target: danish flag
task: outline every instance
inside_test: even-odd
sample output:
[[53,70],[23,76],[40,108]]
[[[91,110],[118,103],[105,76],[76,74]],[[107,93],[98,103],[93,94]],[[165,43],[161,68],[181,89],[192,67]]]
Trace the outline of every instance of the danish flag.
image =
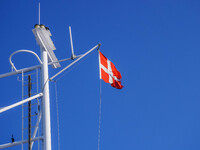
[[100,75],[100,79],[103,79],[106,83],[110,83],[111,85],[112,86],[118,89],[122,89],[124,87],[121,84],[121,79],[122,77],[120,73],[116,68],[112,62],[108,59],[99,51],[99,65]]

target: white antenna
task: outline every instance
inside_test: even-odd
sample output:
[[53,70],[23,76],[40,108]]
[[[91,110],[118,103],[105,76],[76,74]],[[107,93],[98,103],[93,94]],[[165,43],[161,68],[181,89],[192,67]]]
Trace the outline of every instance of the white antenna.
[[40,2],[38,8],[39,6],[39,10],[37,11],[39,11],[38,16],[38,23],[40,26]]
[[71,26],[69,26],[70,39],[71,47],[72,54],[71,57],[73,59],[77,57],[74,55],[73,43],[72,39]]

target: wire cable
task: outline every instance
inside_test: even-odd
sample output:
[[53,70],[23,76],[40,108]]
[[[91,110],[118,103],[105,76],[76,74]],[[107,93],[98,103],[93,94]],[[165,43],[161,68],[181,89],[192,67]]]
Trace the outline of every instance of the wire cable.
[[60,150],[60,136],[59,123],[59,116],[58,105],[58,101],[57,90],[57,86],[56,81],[54,81],[55,85],[55,92],[56,100],[56,104],[57,118],[57,126],[58,132],[57,130],[58,138],[58,150]]
[[62,74],[58,79],[55,80],[57,81],[61,79],[62,78],[71,71],[79,65],[84,61],[91,55],[92,55],[92,52],[89,54],[83,59],[77,63],[73,66],[70,68],[72,69],[70,69],[64,73],[63,72],[63,76]]
[[99,122],[98,135],[98,150],[99,150],[100,146],[100,132],[101,130],[100,131],[101,127],[101,108],[102,110],[101,105],[102,105],[101,98],[101,90],[102,92],[101,87],[101,78],[100,81],[100,96],[99,109]]

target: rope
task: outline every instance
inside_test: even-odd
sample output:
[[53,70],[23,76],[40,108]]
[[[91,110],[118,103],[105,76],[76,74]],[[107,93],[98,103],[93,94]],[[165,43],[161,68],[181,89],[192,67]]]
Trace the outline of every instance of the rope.
[[60,137],[59,122],[59,118],[58,103],[57,88],[57,84],[56,84],[58,80],[59,80],[65,76],[65,75],[71,71],[76,67],[82,62],[88,58],[88,57],[89,56],[85,57],[86,58],[81,60],[83,61],[81,61],[75,65],[61,76],[61,77],[56,80],[51,80],[47,79],[42,89],[43,92],[45,86],[48,81],[51,81],[55,83],[55,89],[56,103],[57,118],[57,123],[58,133],[57,131],[58,135],[58,150],[60,150]]
[[100,96],[99,109],[99,122],[98,135],[98,150],[99,150],[100,144],[100,133],[101,129],[100,131],[101,127],[101,78],[100,81]]
[[55,85],[55,92],[56,100],[56,104],[57,118],[57,123],[58,133],[57,131],[58,135],[58,150],[60,150],[60,137],[59,124],[59,115],[58,106],[58,102],[57,89],[56,81],[54,81]]
[[89,56],[89,55],[93,54],[91,53],[89,54],[83,59],[75,64],[73,64],[75,65],[70,68],[72,69],[70,69],[64,73],[62,73],[64,74],[60,76],[56,81],[60,80],[62,78],[76,67],[81,63],[86,60]]

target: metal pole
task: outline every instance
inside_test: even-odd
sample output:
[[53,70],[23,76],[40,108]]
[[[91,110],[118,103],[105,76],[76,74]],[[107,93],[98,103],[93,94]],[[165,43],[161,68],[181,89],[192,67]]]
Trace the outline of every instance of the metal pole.
[[99,44],[95,46],[91,49],[82,55],[77,59],[67,66],[57,73],[52,77],[48,80],[52,80],[57,76],[70,67],[75,63],[87,55],[91,52],[98,47],[102,46],[100,45],[102,44]]
[[27,102],[40,97],[43,96],[43,93],[38,93],[40,94],[37,94],[29,98],[23,100],[11,105],[1,108],[0,109],[0,113],[4,112],[15,107],[23,104]]
[[[37,131],[39,133],[38,127],[39,128],[39,124],[41,120],[41,113],[40,112],[37,120],[36,126],[34,132],[33,133],[32,139],[34,139],[37,133]],[[31,149],[33,146],[34,143],[33,142],[31,143]],[[38,147],[38,150],[39,150],[39,147]],[[39,134],[38,134],[39,135]],[[39,141],[38,142],[39,142]]]
[[74,54],[73,43],[72,39],[71,26],[69,26],[70,39],[71,47],[72,54],[71,57],[74,58]]
[[[41,67],[41,65],[36,65],[36,66],[25,68],[12,72],[7,73],[3,74],[0,75],[0,78],[2,78],[14,75],[19,74],[21,74],[23,71],[23,73],[31,71],[37,69]],[[48,65],[52,65],[54,63],[63,62],[69,60],[71,60],[71,58],[65,58],[67,59],[63,59],[58,61],[48,63]],[[80,57],[83,55],[79,55],[77,56],[76,57],[76,58]]]
[[41,54],[42,62],[43,62],[41,71],[42,79],[42,88],[40,89],[43,89],[42,106],[42,114],[43,122],[42,120],[43,126],[43,138],[44,136],[43,145],[43,149],[46,150],[51,150],[51,133],[50,116],[50,110],[49,93],[49,88],[48,71],[48,61],[47,52],[45,50],[41,49]]
[[[0,149],[4,149],[10,147],[11,147],[22,144],[27,143],[28,143],[28,140],[24,140],[22,141],[18,141],[13,143],[9,143],[1,145],[0,144]],[[34,138],[30,141],[34,142],[33,141],[41,140],[44,138],[41,136],[39,137]]]
[[[31,101],[29,101],[28,104],[28,149],[31,150]],[[29,75],[28,78],[28,97],[31,97],[31,75]]]
[[[22,141],[23,141],[24,127],[24,106],[22,103]],[[22,70],[22,101],[24,98],[24,73]],[[22,142],[21,149],[23,150],[23,144]]]

